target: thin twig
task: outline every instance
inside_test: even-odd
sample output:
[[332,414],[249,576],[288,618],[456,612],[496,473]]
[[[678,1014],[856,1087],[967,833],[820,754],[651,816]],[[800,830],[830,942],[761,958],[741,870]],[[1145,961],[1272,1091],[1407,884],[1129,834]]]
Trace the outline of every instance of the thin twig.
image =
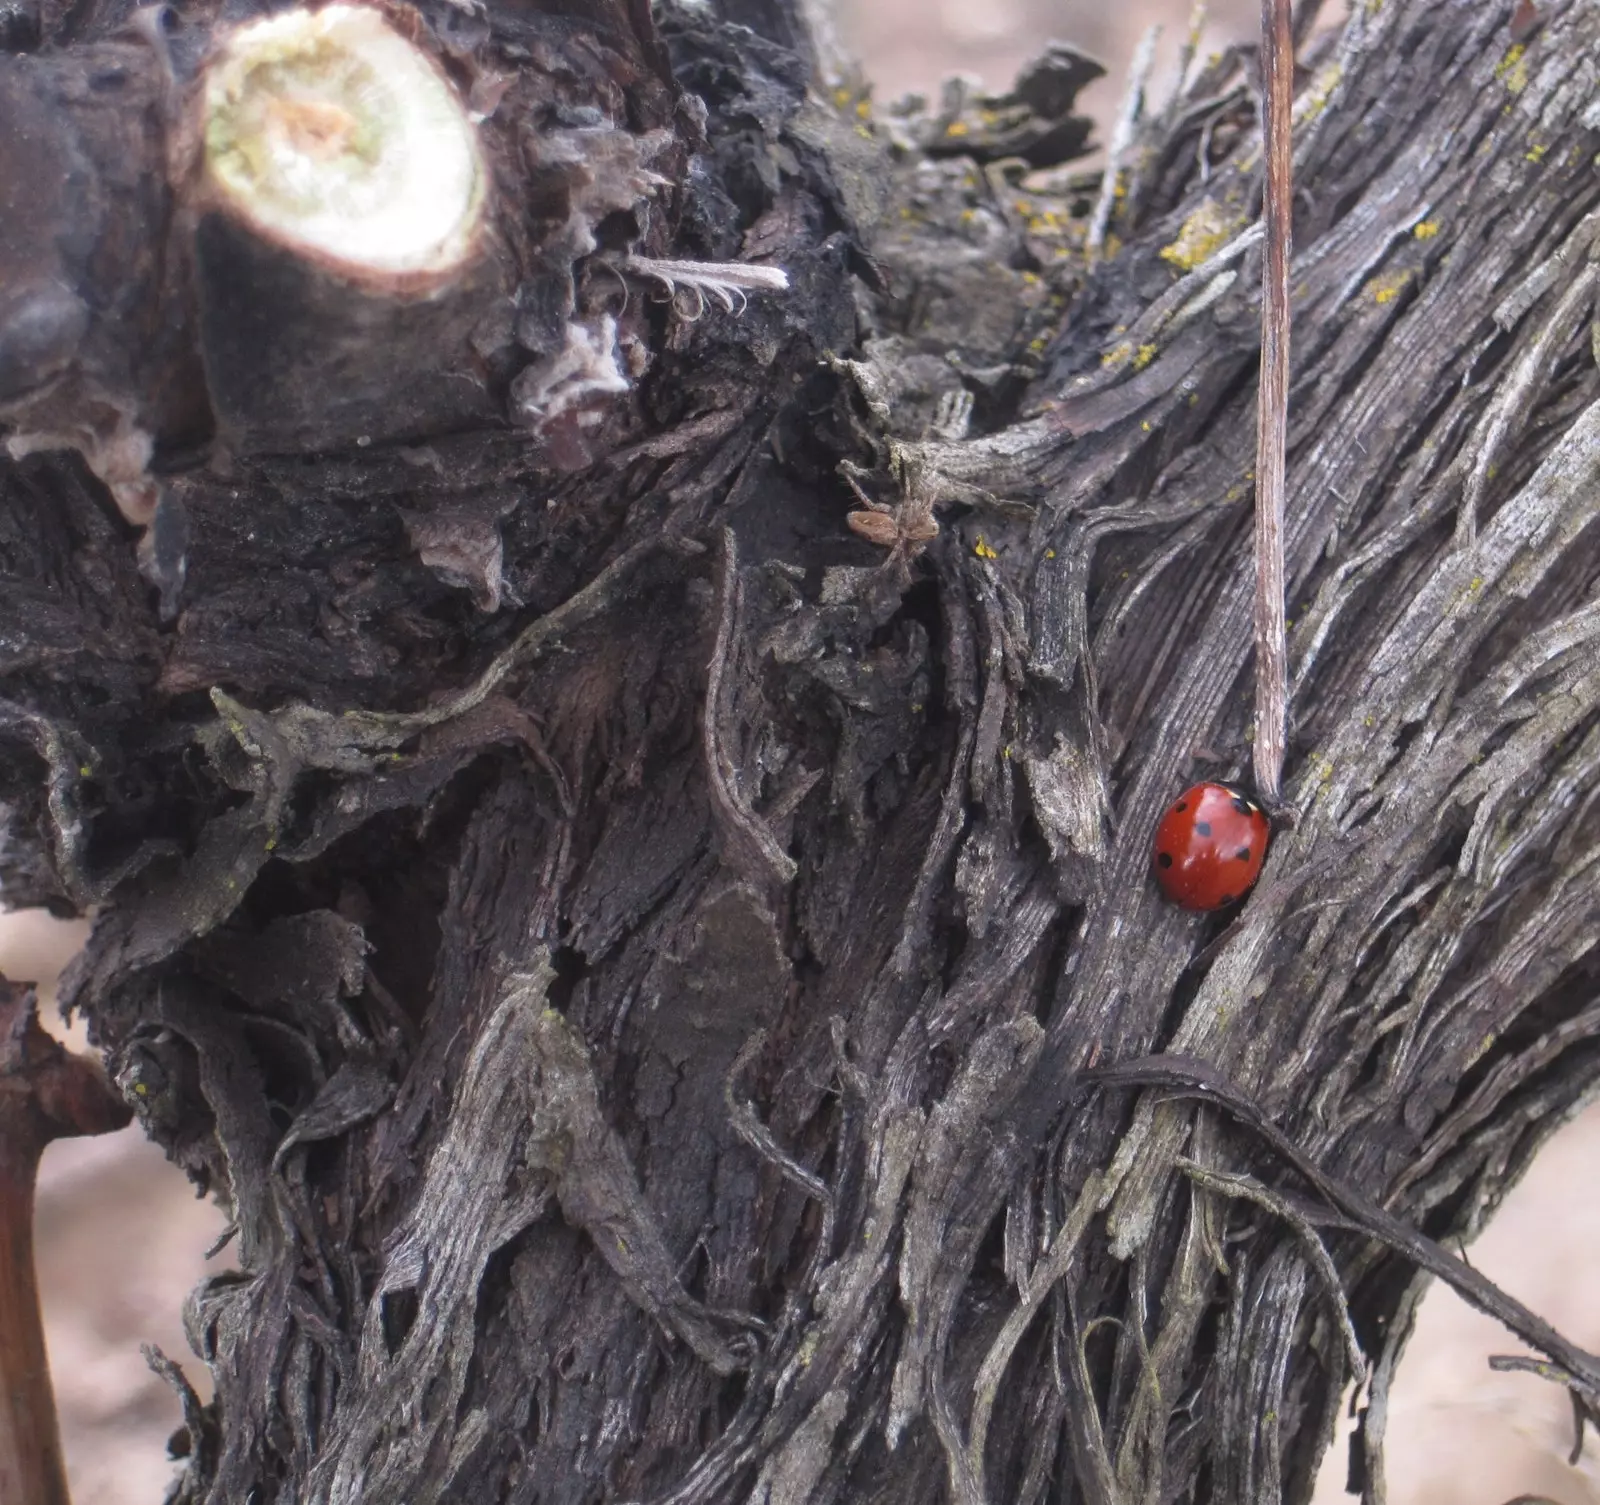
[[1175,125],[1184,106],[1189,102],[1188,87],[1209,12],[1206,0],[1193,0],[1183,41],[1180,46],[1174,84],[1160,121],[1161,134],[1168,139],[1173,139]]
[[1190,12],[1185,39],[1180,50],[1178,65],[1178,77],[1173,98],[1175,102],[1183,101],[1208,19],[1208,6],[1205,0],[1194,0]]
[[1142,115],[1145,89],[1153,64],[1155,47],[1161,28],[1153,25],[1145,33],[1131,63],[1125,93],[1112,133],[1100,192],[1086,240],[1086,252],[1090,261],[1098,260],[1102,255],[1123,166],[1133,142],[1137,125]]
[[96,1060],[67,1052],[39,1026],[33,987],[0,979],[0,1500],[6,1505],[71,1505],[60,1442],[37,1287],[33,1245],[34,1194],[40,1157],[47,1144],[57,1138],[110,1132],[125,1126],[132,1115]]
[[1269,808],[1280,806],[1287,712],[1287,680],[1283,536],[1286,481],[1286,443],[1290,337],[1289,269],[1292,229],[1291,125],[1293,52],[1290,0],[1262,0],[1262,69],[1265,104],[1264,156],[1266,175],[1263,215],[1266,231],[1263,271],[1261,359],[1256,474],[1256,725],[1253,751],[1257,792]]

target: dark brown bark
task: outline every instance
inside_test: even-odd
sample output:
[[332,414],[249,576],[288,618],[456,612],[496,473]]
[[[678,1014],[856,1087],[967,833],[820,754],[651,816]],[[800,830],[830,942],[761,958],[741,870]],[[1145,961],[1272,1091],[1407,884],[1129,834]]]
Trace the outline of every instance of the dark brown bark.
[[[218,1382],[214,1407],[194,1405],[183,1501],[1249,1501],[1304,1499],[1357,1345],[1377,1363],[1360,1442],[1370,1498],[1379,1499],[1384,1398],[1427,1267],[1540,1345],[1586,1406],[1600,1399],[1600,1367],[1465,1271],[1437,1243],[1471,1233],[1597,1077],[1600,821],[1600,385],[1591,348],[1599,5],[1385,0],[1301,63],[1286,543],[1291,694],[1285,797],[1301,812],[1238,912],[1198,918],[1161,904],[1148,877],[1150,830],[1177,788],[1248,767],[1261,150],[1249,68],[1228,57],[1144,121],[1123,165],[1104,259],[1081,254],[1099,184],[1057,163],[1082,143],[1071,96],[1091,70],[1061,51],[1004,101],[947,95],[933,112],[889,115],[818,79],[799,15],[777,2],[716,14],[572,0],[533,8],[422,6],[423,39],[484,99],[512,309],[475,347],[493,422],[458,413],[368,445],[336,423],[307,448],[201,437],[152,418],[154,518],[143,545],[80,459],[52,450],[0,467],[8,899],[104,909],[69,983],[151,1133],[234,1210],[238,1270],[195,1293],[190,1333]],[[220,17],[201,7],[125,41],[117,13],[45,10],[41,51],[0,64],[0,102],[106,47],[155,48],[180,102]],[[193,307],[180,180],[173,213],[124,216],[99,253],[172,270],[146,284],[177,332]],[[124,361],[61,335],[38,371],[0,314],[15,425]],[[790,290],[719,296],[670,262],[781,265]],[[601,341],[626,390],[579,368]]]

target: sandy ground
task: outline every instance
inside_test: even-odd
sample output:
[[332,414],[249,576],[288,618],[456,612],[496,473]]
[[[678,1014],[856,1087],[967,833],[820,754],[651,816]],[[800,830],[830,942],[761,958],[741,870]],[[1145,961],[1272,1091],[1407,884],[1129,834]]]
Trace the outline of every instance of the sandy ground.
[[[224,1221],[133,1128],[117,1136],[51,1146],[43,1165],[37,1223],[41,1283],[72,1487],[78,1505],[156,1505],[173,1473],[164,1442],[181,1419],[175,1399],[142,1363],[139,1344],[157,1343],[205,1389],[205,1370],[189,1353],[180,1322],[181,1302],[206,1269],[204,1253]],[[1490,1373],[1484,1358],[1512,1347],[1492,1324],[1437,1287],[1429,1296],[1402,1371],[1392,1409],[1389,1497],[1393,1505],[1501,1505],[1517,1494],[1541,1494],[1560,1505],[1600,1505],[1600,1453],[1593,1443],[1575,1468],[1564,1462],[1572,1434],[1562,1393],[1531,1377]],[[1046,37],[1073,41],[1108,62],[1111,74],[1085,101],[1103,119],[1114,110],[1132,50],[1146,25],[1165,24],[1162,59],[1171,60],[1189,8],[1182,0],[1111,5],[1098,0],[838,0],[840,26],[865,59],[883,97],[935,86],[943,73],[959,69],[1000,87]],[[1600,1348],[1600,1310],[1592,1251],[1600,1246],[1600,1200],[1586,1194],[1600,1144],[1599,1108],[1574,1121],[1554,1140],[1471,1254],[1477,1265],[1590,1349]],[[79,942],[82,929],[32,915],[0,918],[0,971],[17,978],[51,979]],[[1247,35],[1257,11],[1253,0],[1219,0],[1212,8],[1214,39]],[[1318,1490],[1317,1505],[1343,1500],[1343,1451],[1336,1448]]]

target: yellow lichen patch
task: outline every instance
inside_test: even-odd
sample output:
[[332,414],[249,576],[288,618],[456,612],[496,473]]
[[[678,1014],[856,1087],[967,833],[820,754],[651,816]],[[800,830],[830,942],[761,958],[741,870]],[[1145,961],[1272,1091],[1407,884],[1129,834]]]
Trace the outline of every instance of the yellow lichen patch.
[[1525,89],[1529,80],[1529,72],[1526,60],[1526,47],[1520,43],[1510,48],[1496,68],[1494,75],[1504,83],[1509,92],[1516,95]]
[[1314,119],[1324,111],[1343,78],[1343,68],[1335,61],[1323,67],[1295,105],[1293,119],[1297,126]]
[[1411,271],[1397,271],[1380,275],[1369,282],[1364,290],[1378,305],[1386,305],[1394,301],[1411,281]]
[[965,122],[959,120],[951,122],[947,127],[945,134],[950,137],[964,137],[969,133],[969,129]]
[[1548,150],[1548,145],[1535,143],[1526,154],[1526,160],[1536,165],[1542,161]]
[[1061,213],[1054,209],[1040,209],[1027,200],[1017,200],[1012,207],[1028,233],[1038,235],[1058,233],[1066,227],[1066,222]]
[[1427,241],[1437,236],[1441,228],[1438,221],[1430,220],[1425,220],[1415,226],[1412,233],[1418,241]]
[[1142,370],[1150,364],[1159,352],[1159,347],[1154,344],[1143,344],[1138,348],[1133,361],[1133,369],[1137,371]]
[[1160,251],[1160,257],[1185,272],[1190,271],[1208,259],[1245,225],[1243,220],[1209,198],[1202,202],[1183,224],[1176,239]]
[[976,540],[973,553],[979,558],[987,560],[993,560],[999,557],[998,551],[991,547],[980,534]]
[[1136,353],[1134,345],[1128,341],[1122,341],[1105,352],[1101,359],[1102,367],[1108,370],[1113,370],[1131,361]]

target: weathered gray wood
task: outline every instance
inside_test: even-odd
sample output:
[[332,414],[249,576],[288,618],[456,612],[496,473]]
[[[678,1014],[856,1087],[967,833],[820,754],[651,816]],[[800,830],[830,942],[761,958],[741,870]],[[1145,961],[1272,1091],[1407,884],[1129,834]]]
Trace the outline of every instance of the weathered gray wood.
[[[1475,1230],[1546,1135],[1590,1093],[1600,1065],[1600,383],[1592,350],[1600,4],[1384,0],[1302,62],[1287,529],[1292,700],[1285,793],[1299,813],[1236,919],[1197,918],[1163,905],[1147,877],[1151,829],[1184,783],[1248,768],[1260,151],[1247,69],[1223,58],[1138,129],[1099,262],[1083,256],[1098,185],[1061,162],[1082,144],[1071,96],[1093,70],[1062,51],[1003,102],[949,96],[922,114],[891,115],[811,69],[799,14],[776,1],[737,14],[573,2],[550,10],[420,11],[465,89],[512,80],[486,124],[519,300],[484,368],[512,423],[313,453],[230,453],[153,418],[159,503],[144,550],[81,461],[58,450],[0,463],[0,792],[12,810],[2,865],[9,899],[104,909],[69,984],[151,1132],[235,1209],[240,1270],[197,1291],[189,1325],[219,1394],[194,1420],[182,1500],[660,1502],[1304,1500],[1358,1341],[1379,1366],[1363,1443],[1377,1501],[1385,1386],[1411,1320],[1419,1262],[1494,1304],[1434,1243]],[[594,423],[547,423],[514,396],[552,380],[551,318],[616,329],[629,387],[584,398]],[[45,8],[42,52],[1,61],[0,84],[94,46],[156,47],[181,96],[217,15],[115,42],[118,14]],[[628,257],[782,265],[787,293],[663,293]],[[626,211],[582,183],[625,159],[659,173]],[[1595,1363],[1502,1305],[1593,1404]],[[184,230],[122,220],[141,256]]]

